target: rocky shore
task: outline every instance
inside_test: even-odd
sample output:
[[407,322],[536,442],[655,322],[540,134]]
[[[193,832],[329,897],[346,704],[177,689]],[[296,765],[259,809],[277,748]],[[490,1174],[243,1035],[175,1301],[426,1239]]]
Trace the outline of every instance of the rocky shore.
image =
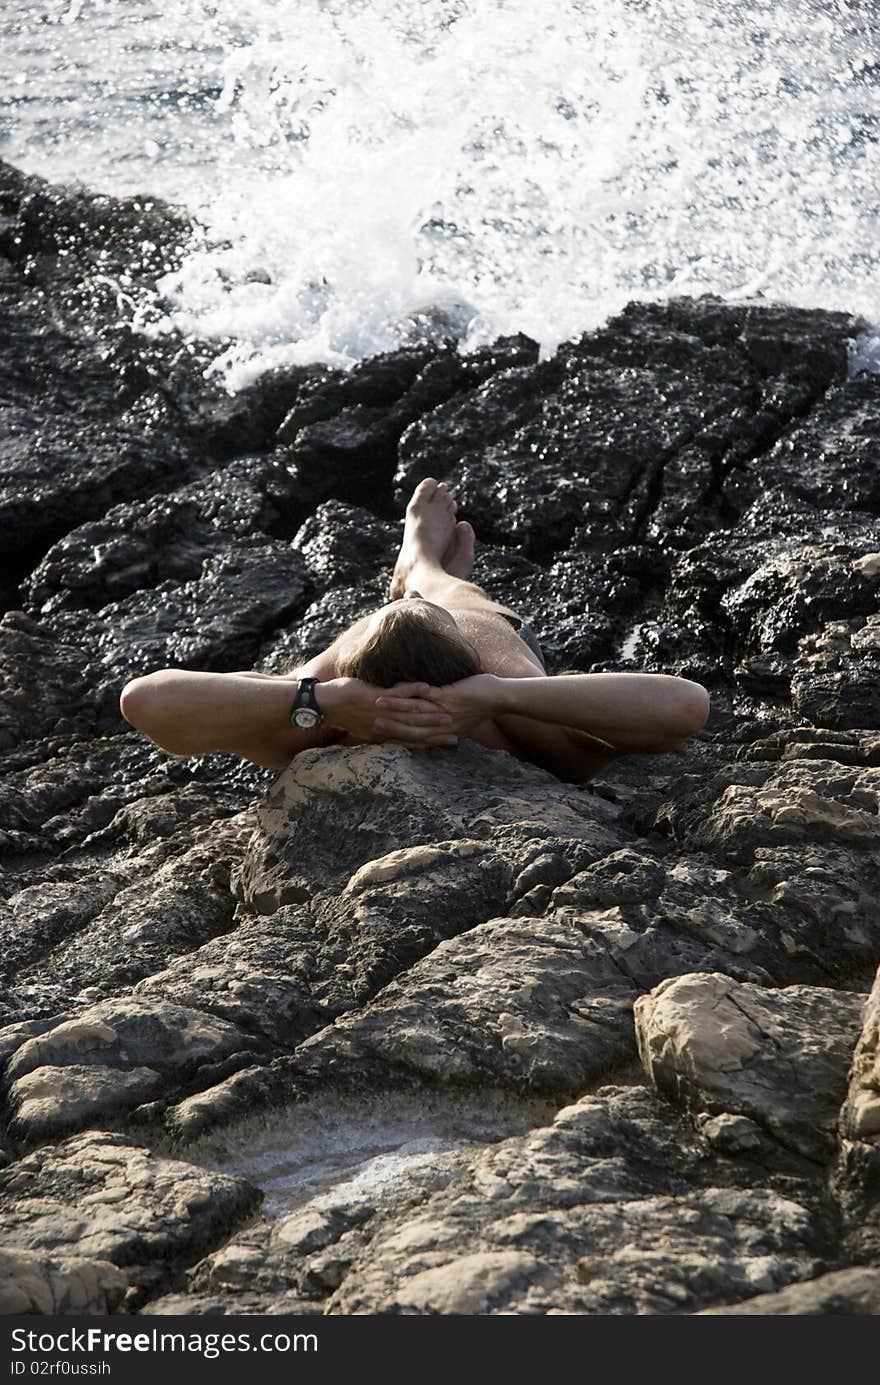
[[[849,348],[863,326],[848,315],[701,299],[637,305],[543,361],[525,336],[461,355],[442,330],[345,373],[320,365],[279,371],[232,399],[205,372],[208,349],[121,326],[132,301],[177,261],[191,231],[183,214],[145,199],[124,202],[49,186],[0,164],[0,530],[3,558],[0,640],[0,1051],[4,1123],[0,1138],[0,1311],[35,1313],[878,1314],[880,1301],[880,376],[848,376]],[[125,680],[161,666],[282,671],[380,600],[411,485],[428,474],[449,480],[482,542],[477,577],[534,624],[553,670],[637,669],[681,673],[707,684],[714,704],[708,729],[675,756],[627,758],[585,789],[475,745],[417,755],[388,745],[305,753],[278,777],[217,757],[173,760],[125,726],[117,704]],[[342,1179],[278,1212],[227,1154],[347,1107],[455,1109],[465,1137],[357,1196]],[[476,1114],[482,1104],[500,1114],[494,1134]]]

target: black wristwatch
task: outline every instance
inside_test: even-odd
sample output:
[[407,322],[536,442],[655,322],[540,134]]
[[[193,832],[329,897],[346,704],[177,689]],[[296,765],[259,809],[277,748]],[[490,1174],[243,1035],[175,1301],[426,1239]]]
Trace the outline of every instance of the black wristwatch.
[[291,724],[298,730],[305,731],[314,729],[323,722],[324,717],[319,708],[315,693],[315,686],[319,680],[312,678],[304,678],[299,680],[296,694],[292,706],[290,717]]

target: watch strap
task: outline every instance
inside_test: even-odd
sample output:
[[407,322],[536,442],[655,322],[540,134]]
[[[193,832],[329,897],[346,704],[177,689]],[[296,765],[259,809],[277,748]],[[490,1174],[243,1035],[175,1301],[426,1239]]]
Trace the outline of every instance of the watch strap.
[[315,688],[319,680],[313,677],[308,677],[298,680],[297,690],[292,707],[293,712],[302,707],[309,707],[320,714],[320,710],[315,692]]

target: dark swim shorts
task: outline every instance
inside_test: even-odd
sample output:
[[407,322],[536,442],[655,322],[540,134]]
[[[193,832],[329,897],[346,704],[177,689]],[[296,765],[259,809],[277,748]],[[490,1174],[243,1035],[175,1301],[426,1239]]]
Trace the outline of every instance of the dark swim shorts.
[[531,627],[519,617],[503,613],[505,618],[512,626],[522,640],[535,655],[546,672],[546,665],[541,646],[535,633]]

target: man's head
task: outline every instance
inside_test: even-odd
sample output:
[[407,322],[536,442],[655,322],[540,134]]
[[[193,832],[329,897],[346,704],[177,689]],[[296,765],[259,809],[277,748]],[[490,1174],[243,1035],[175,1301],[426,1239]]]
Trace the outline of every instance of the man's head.
[[444,686],[481,672],[480,661],[472,645],[464,639],[449,611],[420,597],[419,593],[409,593],[407,598],[389,603],[375,613],[361,636],[351,645],[343,641],[337,661],[337,671],[340,676],[355,677],[375,686],[391,687],[400,682],[424,682],[436,686]]

